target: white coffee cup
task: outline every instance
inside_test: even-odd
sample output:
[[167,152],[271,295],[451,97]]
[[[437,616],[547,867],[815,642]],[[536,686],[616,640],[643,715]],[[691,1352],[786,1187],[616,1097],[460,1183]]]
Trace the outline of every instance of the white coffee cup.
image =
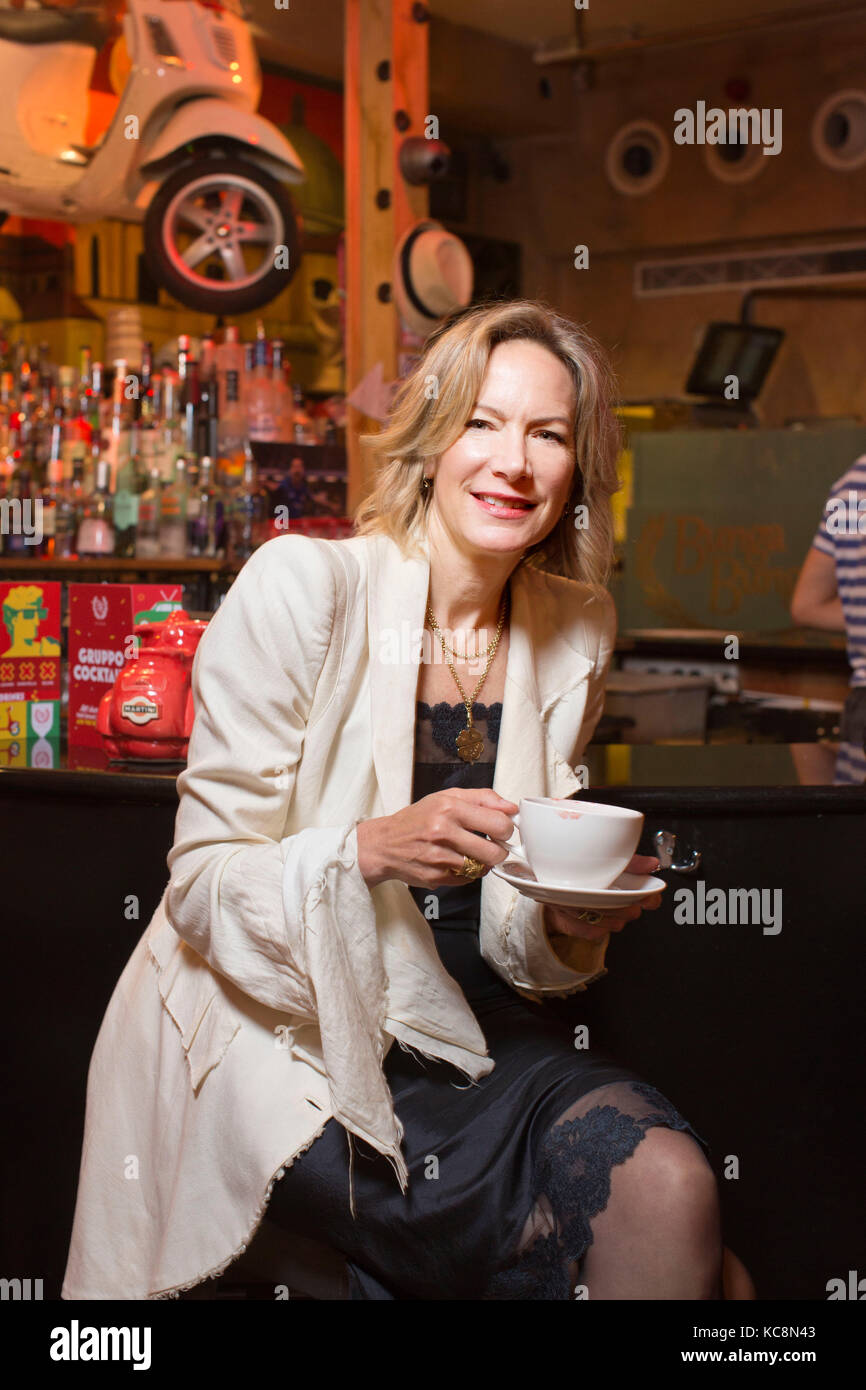
[[643,827],[644,815],[632,809],[577,799],[521,798],[513,823],[522,843],[522,849],[510,838],[508,842],[496,841],[534,874],[540,883],[573,888],[607,888],[618,878],[634,855]]

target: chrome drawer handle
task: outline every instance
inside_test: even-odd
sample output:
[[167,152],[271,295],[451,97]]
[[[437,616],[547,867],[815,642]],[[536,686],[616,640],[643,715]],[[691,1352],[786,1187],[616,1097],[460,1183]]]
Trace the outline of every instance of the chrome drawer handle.
[[677,838],[674,833],[663,830],[658,830],[653,837],[661,868],[669,868],[678,873],[685,874],[695,874],[701,862],[701,852],[693,849],[688,859],[678,863],[673,862]]

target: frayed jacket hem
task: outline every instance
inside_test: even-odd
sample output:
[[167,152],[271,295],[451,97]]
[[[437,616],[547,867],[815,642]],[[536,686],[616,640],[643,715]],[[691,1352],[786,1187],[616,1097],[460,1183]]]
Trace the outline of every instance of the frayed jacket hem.
[[253,1224],[245,1240],[220,1264],[196,1276],[187,1282],[175,1285],[170,1288],[146,1295],[146,1301],[158,1301],[175,1298],[210,1279],[215,1279],[222,1275],[232,1264],[244,1254],[251,1244],[265,1215],[276,1182],[281,1179],[297,1158],[307,1151],[315,1141],[323,1134],[328,1122],[333,1117],[328,1116],[309,1140],[288,1161],[283,1163],[268,1182],[265,1194],[253,1218]]

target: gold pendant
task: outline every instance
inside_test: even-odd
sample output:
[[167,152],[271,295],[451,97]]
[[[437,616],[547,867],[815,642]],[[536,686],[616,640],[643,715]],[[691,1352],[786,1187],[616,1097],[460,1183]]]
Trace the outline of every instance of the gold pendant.
[[484,746],[484,739],[475,727],[468,727],[457,734],[456,741],[458,753],[462,760],[473,764],[480,756]]

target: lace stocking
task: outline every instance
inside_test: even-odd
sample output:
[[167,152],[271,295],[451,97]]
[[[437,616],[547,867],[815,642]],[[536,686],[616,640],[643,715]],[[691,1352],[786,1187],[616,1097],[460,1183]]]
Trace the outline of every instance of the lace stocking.
[[[688,1141],[699,1153],[690,1153],[687,1145],[668,1145],[669,1151],[682,1147],[683,1172],[696,1177],[698,1182],[676,1186],[678,1170],[668,1151],[660,1164],[649,1163],[638,1187],[631,1179],[615,1184],[623,1195],[608,1208],[614,1167],[629,1160],[652,1126],[695,1133],[666,1098],[652,1086],[636,1082],[616,1082],[594,1089],[563,1113],[543,1138],[536,1157],[532,1209],[513,1257],[494,1277],[484,1295],[485,1299],[570,1300],[583,1285],[591,1298],[718,1298],[722,1247],[710,1167],[690,1161],[703,1155],[694,1138]],[[598,1247],[588,1255],[598,1234]]]

